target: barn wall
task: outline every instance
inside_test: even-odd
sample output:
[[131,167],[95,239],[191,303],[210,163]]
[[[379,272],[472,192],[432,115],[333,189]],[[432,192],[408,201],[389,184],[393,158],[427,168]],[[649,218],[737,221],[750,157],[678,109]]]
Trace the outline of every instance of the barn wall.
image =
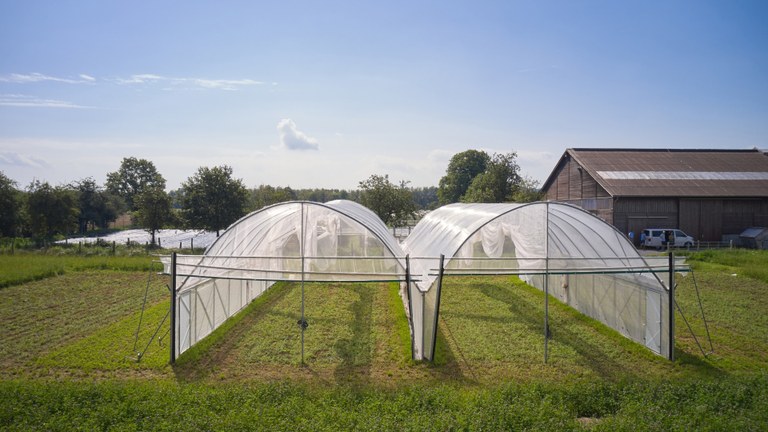
[[768,226],[768,199],[714,199],[692,198],[620,198],[615,201],[613,223],[622,232],[634,231],[636,235],[644,228],[679,228],[699,241],[722,241],[724,236],[736,235],[751,226]]
[[614,221],[613,200],[610,196],[586,170],[580,168],[575,161],[569,158],[566,162],[556,168],[556,177],[545,191],[545,199],[564,202],[579,206],[601,218],[611,225]]
[[[610,198],[610,196],[586,170],[580,169],[579,164],[569,158],[565,163],[557,167],[556,178],[544,192],[547,200],[569,201],[585,199]],[[602,203],[601,205],[592,205],[592,207],[601,208],[608,207]]]
[[615,201],[614,206],[614,211],[613,224],[616,228],[625,233],[632,231],[635,235],[635,243],[639,244],[639,235],[642,230],[646,228],[677,228],[678,220],[678,200],[674,198],[620,198]]
[[723,201],[722,206],[722,227],[723,235],[739,234],[745,229],[749,227],[768,227],[768,199],[728,199]]
[[567,154],[556,168],[555,177],[544,192],[545,199],[565,202],[579,206],[603,219],[624,233],[635,232],[635,241],[639,244],[639,233],[646,228],[679,228],[699,241],[721,241],[726,236],[736,235],[749,227],[768,227],[768,198],[726,198],[668,197],[611,197],[589,173],[586,169],[581,169],[578,163]]
[[680,201],[680,221],[679,228],[696,239],[702,241],[721,241],[723,233],[723,200],[719,199],[706,199],[682,198]]

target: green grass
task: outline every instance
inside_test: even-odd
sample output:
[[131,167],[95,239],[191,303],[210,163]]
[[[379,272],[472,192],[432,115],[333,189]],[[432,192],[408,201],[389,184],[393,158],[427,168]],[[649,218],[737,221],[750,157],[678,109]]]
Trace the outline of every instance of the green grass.
[[[167,315],[170,304],[169,299],[150,306],[143,314],[137,312],[72,343],[61,347],[45,355],[38,360],[37,365],[87,371],[95,370],[106,371],[130,368],[137,369],[154,369],[161,370],[169,368],[169,350],[170,338],[168,332],[170,327]],[[136,332],[141,318],[141,326],[137,339]],[[133,345],[125,342],[135,340]]]
[[[759,277],[746,275],[745,268],[758,267],[765,255],[746,255],[735,261],[720,255],[695,258],[696,278],[713,339],[714,354],[703,356],[678,313],[676,362],[669,362],[614,331],[550,298],[551,341],[549,363],[543,364],[543,294],[512,277],[450,277],[444,281],[435,365],[410,361],[410,337],[397,284],[309,284],[305,285],[306,315],[310,325],[305,334],[305,364],[301,365],[299,327],[301,285],[280,283],[178,359],[174,366],[167,365],[169,336],[162,346],[150,338],[168,309],[167,280],[154,275],[138,348],[152,342],[141,364],[130,360],[148,272],[105,270],[90,258],[70,263],[67,257],[33,256],[29,268],[66,264],[63,275],[12,285],[0,290],[0,428],[7,430],[237,430],[241,429],[302,430],[768,430],[768,297],[768,284]],[[676,298],[699,338],[706,335],[691,275],[680,279]]]
[[407,386],[392,391],[363,388],[310,386],[283,382],[227,386],[181,385],[169,382],[91,382],[39,383],[18,381],[0,382],[0,422],[8,430],[308,430],[316,431],[361,430],[411,430],[415,431],[448,430],[581,430],[627,431],[646,430],[697,431],[764,430],[768,425],[768,377],[762,376],[701,382],[647,384],[641,383],[601,383],[558,385],[528,385],[504,384],[488,389],[470,388],[445,385],[427,388]]
[[730,249],[725,249],[721,250],[710,250],[701,252],[693,253],[689,256],[689,260],[693,263],[694,268],[702,269],[707,268],[725,270],[726,268],[732,272],[768,283],[768,250]]
[[152,265],[153,258],[147,255],[139,256],[108,256],[104,255],[86,256],[67,255],[63,256],[23,253],[18,253],[14,255],[0,255],[0,288],[11,286],[64,274],[67,272],[97,269],[108,269],[126,271],[144,271],[150,268],[158,269],[159,265]]
[[176,375],[186,381],[228,381],[293,379],[301,381],[328,380],[339,383],[372,384],[385,379],[407,379],[401,376],[410,368],[410,337],[402,303],[399,299],[397,284],[321,284],[309,283],[305,285],[305,316],[310,326],[304,331],[304,365],[301,356],[301,332],[297,324],[301,316],[301,284],[280,283],[270,288],[264,296],[253,303],[205,340],[182,355],[175,368]]
[[[113,327],[126,317],[138,316],[146,289],[148,277],[147,272],[131,272],[104,270],[89,270],[69,273],[61,276],[0,289],[0,320],[3,324],[0,334],[0,376],[13,376],[19,373],[30,375],[45,375],[49,369],[36,362],[40,357],[84,339],[97,337],[100,331]],[[149,306],[169,297],[163,281],[154,275],[148,294]],[[133,347],[133,334],[125,333],[124,338],[114,342],[128,348]],[[89,357],[109,355],[98,351],[87,350],[80,352],[84,364]]]

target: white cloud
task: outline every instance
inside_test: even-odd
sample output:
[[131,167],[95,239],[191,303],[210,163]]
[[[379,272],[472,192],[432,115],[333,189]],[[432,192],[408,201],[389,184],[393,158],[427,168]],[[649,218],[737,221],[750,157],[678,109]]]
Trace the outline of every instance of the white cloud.
[[[234,91],[245,86],[263,85],[265,82],[249,79],[235,79],[237,80],[221,79],[191,78],[170,77],[153,74],[136,74],[126,78],[118,78],[113,80],[119,84],[126,84],[130,85],[137,84],[150,84],[161,83],[165,86],[164,89],[181,88],[202,88]],[[173,87],[166,87],[169,85]]]
[[[107,80],[113,83],[124,85],[141,85],[162,84],[165,89],[186,89],[199,88],[234,91],[244,87],[265,85],[265,82],[251,79],[214,79],[190,77],[171,77],[146,73],[144,74],[135,74],[128,77],[120,77]],[[43,82],[57,82],[71,84],[96,83],[97,79],[89,74],[79,74],[77,79],[57,77],[38,73],[23,74],[13,73],[5,75],[0,75],[0,82],[4,82],[21,84]],[[277,82],[271,82],[272,87],[276,86]]]
[[72,84],[78,84],[90,81],[93,79],[84,78],[84,76],[80,75],[81,79],[80,80],[50,76],[38,73],[24,74],[13,73],[6,75],[0,76],[0,82],[21,83],[29,83],[51,81]]
[[198,79],[192,79],[191,81],[195,84],[202,87],[207,88],[219,89],[226,90],[236,90],[239,86],[243,86],[260,85],[264,83],[262,82],[249,79],[233,80],[220,80]]
[[290,150],[319,150],[319,145],[316,139],[310,137],[298,130],[295,123],[290,119],[283,119],[278,122],[277,127],[280,140],[280,147]]
[[18,167],[45,168],[50,166],[45,160],[33,156],[12,152],[4,152],[0,152],[0,166],[5,165],[7,166]]
[[140,84],[151,83],[165,80],[169,79],[158,75],[150,74],[136,74],[131,76],[128,78],[117,78],[115,81],[120,84]]
[[14,94],[5,94],[0,96],[0,106],[19,107],[34,107],[53,108],[82,109],[93,108],[93,107],[78,105],[70,102],[58,100],[38,98],[34,96]]
[[444,163],[447,168],[448,163],[453,155],[457,153],[457,152],[450,150],[435,149],[435,150],[430,151],[427,157],[429,161],[436,163]]

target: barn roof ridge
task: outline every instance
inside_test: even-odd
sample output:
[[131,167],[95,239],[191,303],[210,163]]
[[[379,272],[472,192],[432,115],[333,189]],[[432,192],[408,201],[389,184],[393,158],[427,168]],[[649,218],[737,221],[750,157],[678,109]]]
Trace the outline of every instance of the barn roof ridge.
[[[542,186],[542,190],[547,190],[557,178],[565,164],[571,160],[590,175],[595,182],[611,196],[659,196],[663,194],[685,196],[768,196],[768,181],[761,177],[763,173],[768,173],[768,154],[759,149],[671,149],[649,148],[567,148],[549,176]],[[649,175],[647,179],[623,175],[605,177],[601,174],[606,172],[626,173],[630,172],[653,173],[678,172],[703,173],[711,172],[737,175],[726,175],[715,177],[701,175],[689,178],[685,176],[665,178]],[[756,176],[738,175],[738,173],[762,173]]]

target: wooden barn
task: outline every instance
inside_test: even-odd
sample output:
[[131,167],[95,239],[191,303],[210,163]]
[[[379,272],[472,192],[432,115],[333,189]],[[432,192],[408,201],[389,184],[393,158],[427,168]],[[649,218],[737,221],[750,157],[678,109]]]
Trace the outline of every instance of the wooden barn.
[[736,237],[747,228],[757,226],[768,227],[768,155],[759,150],[612,149],[567,149],[542,187],[546,199],[575,204],[599,216],[625,233],[633,232],[638,243],[640,231],[646,228],[679,228],[700,241],[720,241]]

